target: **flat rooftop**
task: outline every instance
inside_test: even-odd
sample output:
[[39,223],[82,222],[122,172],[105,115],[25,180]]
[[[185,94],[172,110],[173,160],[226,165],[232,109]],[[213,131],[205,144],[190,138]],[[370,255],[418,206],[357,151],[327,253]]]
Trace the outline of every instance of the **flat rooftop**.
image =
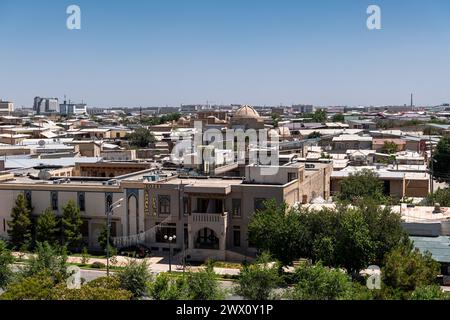
[[450,208],[445,207],[441,207],[441,213],[433,213],[435,209],[434,207],[426,206],[416,206],[412,207],[402,206],[403,207],[398,206],[394,206],[391,208],[393,212],[400,213],[401,211],[401,216],[403,221],[409,223],[436,223],[445,220],[450,220]]

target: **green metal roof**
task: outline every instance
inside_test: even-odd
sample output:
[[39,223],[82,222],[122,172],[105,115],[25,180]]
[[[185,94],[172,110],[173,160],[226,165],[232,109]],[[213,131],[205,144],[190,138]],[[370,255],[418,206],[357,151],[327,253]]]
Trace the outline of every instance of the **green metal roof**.
[[444,263],[450,263],[450,237],[445,236],[433,237],[421,237],[411,236],[410,239],[414,242],[414,246],[417,248],[423,253],[428,250],[432,255],[433,259],[439,262]]

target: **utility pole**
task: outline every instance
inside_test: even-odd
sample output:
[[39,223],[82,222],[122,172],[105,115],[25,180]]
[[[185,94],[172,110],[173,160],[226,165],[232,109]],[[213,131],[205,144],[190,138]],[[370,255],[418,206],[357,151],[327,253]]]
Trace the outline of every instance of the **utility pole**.
[[112,215],[114,210],[122,206],[121,202],[125,199],[122,198],[120,199],[114,203],[108,206],[107,211],[107,241],[106,250],[107,270],[107,277],[109,277],[109,262],[110,244],[110,240],[109,242],[110,236],[111,221],[111,217]]

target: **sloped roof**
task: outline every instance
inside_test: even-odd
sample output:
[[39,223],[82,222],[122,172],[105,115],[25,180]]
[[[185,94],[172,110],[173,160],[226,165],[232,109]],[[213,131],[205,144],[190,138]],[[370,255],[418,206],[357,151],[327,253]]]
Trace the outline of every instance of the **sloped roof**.
[[433,258],[437,261],[443,263],[450,263],[450,237],[445,236],[433,237],[419,237],[411,236],[410,239],[414,242],[414,246],[417,248],[423,253],[427,251],[431,253]]

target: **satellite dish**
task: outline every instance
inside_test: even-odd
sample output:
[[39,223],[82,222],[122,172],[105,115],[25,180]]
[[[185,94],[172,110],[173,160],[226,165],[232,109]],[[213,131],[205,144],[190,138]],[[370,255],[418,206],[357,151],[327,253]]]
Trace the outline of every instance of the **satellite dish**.
[[41,180],[49,180],[51,179],[51,175],[49,171],[47,170],[41,170],[38,175],[38,178]]
[[38,145],[42,147],[45,146],[46,142],[44,140],[40,140],[38,143]]

